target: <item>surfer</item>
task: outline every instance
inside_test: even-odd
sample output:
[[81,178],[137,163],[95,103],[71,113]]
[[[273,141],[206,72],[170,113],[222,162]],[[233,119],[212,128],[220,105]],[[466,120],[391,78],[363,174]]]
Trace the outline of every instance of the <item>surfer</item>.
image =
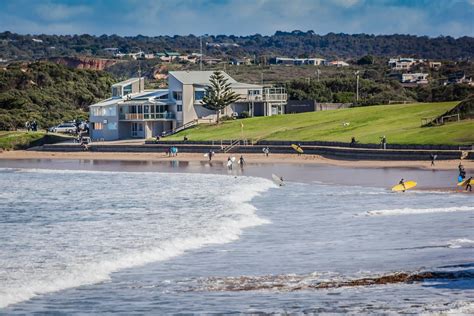
[[262,150],[266,157],[270,156],[269,155],[269,151],[270,152],[268,145],[266,148],[265,146]]
[[233,163],[231,158],[229,155],[227,162],[227,166],[229,170],[232,170],[232,167]]
[[460,161],[458,168],[459,171],[458,182],[460,182],[464,181],[466,174],[466,172],[463,165],[462,165]]
[[399,182],[399,184],[403,186],[404,189],[403,192],[407,191],[406,190],[404,179],[402,178]]
[[472,176],[466,180],[467,182],[465,190],[468,191],[469,188],[469,192],[472,192],[472,187],[471,182],[473,177]]
[[434,166],[435,165],[435,161],[437,157],[438,156],[432,153],[430,154],[431,162],[431,166]]

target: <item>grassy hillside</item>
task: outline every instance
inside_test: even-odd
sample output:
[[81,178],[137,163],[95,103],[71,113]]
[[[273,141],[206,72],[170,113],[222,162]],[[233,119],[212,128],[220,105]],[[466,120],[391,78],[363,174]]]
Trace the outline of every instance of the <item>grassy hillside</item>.
[[25,149],[30,147],[35,146],[41,143],[53,143],[62,141],[66,140],[71,137],[65,135],[55,134],[48,134],[44,132],[27,132],[22,131],[8,132],[4,132],[0,131],[0,149],[8,150],[15,149]]
[[56,64],[40,62],[28,64],[14,63],[5,68],[0,68],[0,130],[12,130],[23,127],[26,121],[36,120],[41,128],[45,128],[66,120],[88,118],[88,105],[106,97],[110,94],[110,87],[114,80],[112,76],[104,72],[87,70],[72,69]]
[[[444,103],[430,103],[363,107],[331,111],[316,112],[265,117],[259,117],[240,120],[223,122],[220,126],[212,125],[200,125],[167,138],[167,140],[181,140],[185,134],[190,140],[207,140],[236,139],[241,138],[241,121],[244,125],[243,132],[244,138],[256,140],[290,140],[309,141],[313,140],[326,141],[342,141],[349,142],[353,136],[361,143],[379,143],[381,135],[386,135],[388,143],[411,144],[474,144],[474,121],[470,120],[447,124],[443,126],[420,128],[421,118],[437,116],[454,107],[459,102],[446,102]],[[344,127],[344,121],[350,124]]]

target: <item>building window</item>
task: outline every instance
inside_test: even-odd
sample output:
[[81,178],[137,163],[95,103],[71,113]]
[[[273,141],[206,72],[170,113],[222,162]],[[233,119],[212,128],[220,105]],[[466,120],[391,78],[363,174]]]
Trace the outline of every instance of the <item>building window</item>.
[[132,84],[130,84],[123,87],[123,96],[125,96],[132,93]]
[[91,111],[93,116],[116,116],[116,107],[114,106],[108,106],[104,107],[98,106],[100,107],[92,107]]
[[119,89],[116,87],[112,87],[112,96],[114,97],[118,97],[122,96],[120,94],[120,89]]
[[177,104],[177,112],[182,112],[182,104]]
[[205,91],[196,91],[195,90],[194,95],[195,102],[200,101],[204,98],[205,94]]
[[178,91],[173,91],[173,99],[176,100],[182,100],[182,92]]
[[103,125],[101,122],[93,122],[93,129],[96,130],[102,130],[104,126]]
[[115,122],[110,122],[112,123],[107,123],[107,129],[110,130],[117,130],[117,123]]

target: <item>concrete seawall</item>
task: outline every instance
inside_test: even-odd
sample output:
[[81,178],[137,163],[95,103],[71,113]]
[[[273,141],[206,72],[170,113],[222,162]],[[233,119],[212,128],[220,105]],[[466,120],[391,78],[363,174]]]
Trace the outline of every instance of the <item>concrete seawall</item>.
[[[343,147],[321,146],[311,146],[302,144],[305,154],[318,155],[329,158],[348,160],[429,160],[431,154],[437,155],[437,160],[445,160],[460,159],[461,155],[461,150],[439,150],[417,149],[388,149],[384,150],[376,148],[359,148]],[[91,144],[90,151],[101,152],[133,152],[162,153],[167,152],[170,147],[174,146],[178,148],[179,152],[194,153],[205,153],[211,150],[217,153],[222,152],[220,145],[186,143],[188,144],[178,143],[174,144],[170,143],[159,143],[157,144],[127,145]],[[262,149],[268,146],[271,153],[280,153],[295,154],[296,152],[288,145],[266,145],[260,144],[251,146],[238,146],[229,151],[229,155],[233,155],[249,153],[263,153]],[[78,152],[83,150],[78,144],[56,144],[54,145],[46,145],[36,148],[36,150],[55,152]],[[474,159],[474,154],[471,150],[465,159]]]

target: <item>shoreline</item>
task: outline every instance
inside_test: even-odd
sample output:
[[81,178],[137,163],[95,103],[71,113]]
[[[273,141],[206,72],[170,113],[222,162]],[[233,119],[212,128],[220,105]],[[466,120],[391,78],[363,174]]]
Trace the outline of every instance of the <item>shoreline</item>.
[[[181,153],[174,157],[169,157],[162,153],[127,153],[105,152],[52,152],[30,151],[7,151],[0,154],[0,168],[10,168],[106,171],[184,173],[195,173],[240,176],[253,176],[272,180],[272,174],[282,176],[286,182],[305,183],[320,183],[324,185],[374,187],[384,188],[389,190],[399,182],[401,178],[418,182],[418,186],[411,191],[430,191],[458,193],[465,193],[461,188],[456,186],[459,160],[446,160],[437,162],[434,168],[430,166],[430,161],[353,161],[335,160],[312,155],[271,154],[268,158],[261,154],[248,154],[243,156],[246,162],[243,168],[235,162],[232,170],[228,170],[226,165],[229,154],[216,154],[211,163],[203,154],[193,153]],[[463,161],[468,177],[474,172],[474,161]]]
[[[440,160],[435,162],[435,166],[432,167],[429,160],[424,161],[416,160],[395,161],[373,160],[337,160],[315,155],[279,154],[270,154],[269,158],[261,154],[243,154],[244,158],[249,165],[254,163],[263,164],[304,164],[327,165],[340,167],[359,168],[414,168],[428,170],[457,170],[459,164],[462,160]],[[116,152],[51,152],[20,150],[14,151],[6,151],[0,152],[0,160],[45,159],[89,160],[133,161],[160,161],[165,162],[169,161],[208,162],[208,160],[202,153],[180,153],[174,157],[169,157],[163,153],[138,153]],[[240,154],[228,154],[216,153],[211,162],[225,162],[229,156],[240,156]],[[462,163],[467,171],[474,172],[474,161],[467,160],[463,160]]]

